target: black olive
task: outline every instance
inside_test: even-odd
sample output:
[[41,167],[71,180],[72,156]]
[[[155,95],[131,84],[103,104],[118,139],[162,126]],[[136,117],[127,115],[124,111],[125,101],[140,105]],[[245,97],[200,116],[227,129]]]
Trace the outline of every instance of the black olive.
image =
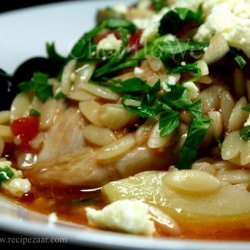
[[30,81],[32,77],[34,72],[39,72],[47,74],[53,77],[57,76],[62,66],[58,64],[49,59],[41,57],[36,57],[28,60],[21,64],[16,70],[13,76],[13,81],[16,85],[24,81]]
[[0,111],[5,110],[9,110],[12,102],[17,93],[19,92],[16,84],[13,83],[12,78],[6,75],[6,74],[7,73],[0,69]]

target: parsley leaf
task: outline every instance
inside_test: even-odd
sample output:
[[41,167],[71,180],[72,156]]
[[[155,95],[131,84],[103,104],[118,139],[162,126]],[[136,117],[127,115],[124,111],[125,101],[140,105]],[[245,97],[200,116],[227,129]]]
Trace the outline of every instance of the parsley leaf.
[[[120,49],[108,62],[98,69],[95,72],[93,76],[94,79],[96,79],[104,76],[113,72],[117,71],[121,65],[126,59],[129,49],[126,47],[128,42],[128,34],[129,34],[127,30],[123,28],[120,28],[116,30],[118,31],[121,36],[122,40],[122,45]],[[117,70],[117,66],[118,64],[118,68]]]
[[139,92],[147,90],[151,89],[150,88],[150,86],[143,80],[139,78],[130,78],[130,79],[123,81],[119,81],[122,87],[121,88],[118,92],[122,91],[123,92],[129,93],[130,92]]
[[25,82],[22,83],[18,85],[18,88],[23,92],[30,91],[34,91],[39,100],[40,100],[43,102],[47,101],[49,98],[53,96],[52,85],[49,84],[48,79],[49,75],[37,72],[33,74],[33,77],[31,81]]
[[203,13],[201,5],[200,5],[196,12],[186,8],[176,8],[172,10],[171,10],[164,15],[160,22],[159,33],[161,36],[169,33],[174,34],[175,34],[179,31],[187,24],[193,21],[196,22],[197,26],[199,26],[202,22],[202,17]]
[[143,97],[143,103],[151,104],[155,102],[157,98],[157,96],[160,90],[161,90],[161,85],[159,80],[158,82],[153,85],[147,92]]
[[[196,78],[199,78],[201,74],[201,70],[200,69],[196,63],[189,63],[185,65],[180,65],[182,61],[185,61],[188,56],[190,57],[189,51],[190,52],[199,52],[204,50],[208,45],[208,43],[204,42],[197,42],[193,41],[185,42],[187,41],[175,40],[177,41],[173,41],[165,42],[161,41],[154,44],[153,52],[154,56],[159,57],[164,65],[166,67],[169,74],[181,73],[188,72],[192,72],[197,74],[197,76],[192,80],[194,81],[198,79]],[[190,60],[190,58],[187,59]]]
[[250,126],[245,126],[247,127],[243,127],[240,132],[240,137],[243,139],[241,140],[248,141],[250,138]]
[[[118,81],[116,80],[110,83],[104,83],[92,82],[95,84],[100,84],[122,94],[123,94],[121,101],[125,109],[145,119],[159,117],[160,136],[167,136],[174,132],[180,126],[179,113],[180,110],[185,110],[191,112],[194,116],[194,117],[190,124],[187,138],[182,149],[181,149],[177,166],[181,169],[189,168],[195,159],[198,153],[198,150],[207,131],[209,129],[210,119],[202,117],[202,110],[201,99],[193,103],[190,99],[188,91],[184,86],[178,84],[169,86],[170,92],[164,93],[166,94],[161,93],[161,85],[159,80],[154,86],[151,87],[144,81],[139,78],[132,78],[125,81]],[[129,105],[125,102],[128,100],[134,100],[139,102],[135,105]]]
[[153,106],[147,105],[137,105],[139,106],[126,105],[125,102],[128,99],[124,98],[123,97],[122,103],[126,110],[127,110],[135,114],[141,116],[139,117],[145,118],[156,117],[160,112],[162,108],[162,105],[157,105]]
[[41,115],[42,114],[38,111],[34,109],[30,109],[29,114],[31,116],[40,117]]
[[200,75],[200,71],[201,71],[197,64],[195,63],[193,64],[188,64],[181,66],[177,66],[172,68],[168,68],[168,73],[171,74],[183,73],[188,72],[196,73],[196,74]]
[[244,107],[241,109],[250,113],[250,105],[248,105]]
[[107,19],[103,24],[104,28],[108,29],[115,30],[119,28],[125,29],[131,33],[135,33],[136,29],[136,27],[133,23],[128,21],[124,19],[120,19],[110,18],[112,19]]
[[201,100],[197,100],[197,101],[191,104],[188,109],[189,109],[189,113],[190,112],[196,117],[201,117],[202,115],[202,104]]
[[61,91],[59,91],[59,92],[55,94],[54,98],[56,99],[54,100],[60,100],[64,98],[65,98],[65,94]]
[[183,109],[185,110],[189,108],[189,107],[192,103],[189,97],[189,95],[187,90],[185,87],[175,84],[177,85],[170,85],[170,92],[166,93],[164,96],[160,97],[160,101],[166,104],[175,109]]
[[237,55],[237,57],[236,55],[234,59],[235,61],[239,66],[242,70],[245,66],[246,64],[246,63],[245,59],[241,56],[239,55]]
[[166,111],[161,113],[160,116],[159,124],[160,128],[160,134],[162,137],[167,136],[171,134],[175,131],[175,129],[179,127],[180,122],[179,121],[179,112],[170,109]]
[[[156,57],[160,58],[164,65],[167,69],[169,73],[175,73],[192,72],[198,75],[193,79],[195,80],[200,77],[200,70],[196,63],[190,63],[184,66],[180,65],[182,61],[190,61],[191,57],[189,52],[203,52],[204,48],[208,47],[210,43],[204,42],[188,41],[184,41],[176,39],[175,41],[164,41],[168,35],[157,38],[154,42],[153,42],[147,46],[139,50],[138,50],[136,54],[127,58],[126,62],[120,65],[115,66],[115,70],[127,68],[131,67],[135,67],[139,62],[146,58],[147,55],[152,55]],[[113,71],[113,69],[110,70]]]
[[1,167],[0,170],[0,186],[2,183],[3,182],[10,179],[14,176],[14,174],[10,167],[6,166],[5,167]]
[[167,1],[165,0],[151,0],[153,9],[157,12],[161,11],[163,8],[168,6]]
[[55,43],[46,43],[46,49],[48,57],[51,61],[60,65],[61,66],[63,66],[66,62],[66,58],[65,58],[57,53],[55,45]]
[[238,65],[241,68],[239,69],[243,69],[245,67],[246,63],[246,61],[242,55],[240,55],[240,51],[236,49],[232,48],[229,53],[230,53],[234,60]]
[[210,126],[210,119],[202,117],[195,117],[191,122],[189,126],[188,134],[186,139],[184,145],[179,154],[179,158],[177,164],[177,168],[180,169],[189,169],[197,156],[199,148]]
[[208,47],[209,43],[205,42],[188,41],[176,40],[174,41],[169,41],[167,42],[161,41],[154,43],[153,52],[153,54],[157,57],[164,57],[167,61],[175,55],[181,54],[185,54],[186,52],[195,51],[201,51],[205,48]]
[[[206,42],[202,42],[188,41],[175,40],[177,41],[173,41],[165,42],[161,41],[154,44],[154,46],[152,50],[154,56],[162,58],[161,59],[161,60],[167,69],[170,70],[175,67],[183,61],[188,54],[190,52],[196,52],[203,51],[209,44]],[[181,70],[176,70],[176,72],[183,72],[182,69],[186,69],[190,66],[190,70],[194,71],[195,65],[189,65],[189,63],[186,67],[184,66],[181,67]],[[187,70],[184,71],[187,72]]]
[[136,26],[132,23],[126,20],[122,19],[118,19],[112,18],[113,19],[108,19],[88,32],[84,34],[83,35],[77,42],[72,49],[69,56],[68,55],[68,59],[89,60],[92,58],[92,53],[96,53],[96,45],[94,41],[93,40],[94,37],[98,35],[99,32],[106,29],[115,30],[119,29],[120,31],[123,30],[127,30],[126,34],[130,33],[134,33],[136,30]]
[[136,93],[145,91],[150,89],[150,87],[145,81],[140,78],[134,77],[136,78],[131,78],[125,81],[118,80],[114,80],[109,83],[91,82],[94,84],[98,84],[110,89],[116,92],[127,94],[125,93]]
[[99,25],[97,26],[88,32],[83,35],[77,42],[72,49],[69,56],[68,55],[69,60],[72,59],[78,59],[78,60],[88,57],[88,59],[90,54],[89,54],[91,50],[92,40],[99,32],[103,30],[103,26],[101,25]]

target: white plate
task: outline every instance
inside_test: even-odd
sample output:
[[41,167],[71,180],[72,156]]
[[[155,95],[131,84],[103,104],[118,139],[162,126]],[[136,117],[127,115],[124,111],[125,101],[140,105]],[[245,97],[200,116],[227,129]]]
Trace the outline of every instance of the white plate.
[[[16,11],[0,15],[0,67],[11,73],[19,63],[28,58],[45,54],[45,42],[50,41],[55,41],[59,51],[63,54],[67,54],[73,44],[80,36],[85,31],[93,27],[96,10],[101,7],[117,3],[117,1],[96,1],[80,2],[74,2],[62,3]],[[59,222],[54,225],[49,224],[46,216],[31,212],[4,199],[0,199],[0,227],[1,229],[19,233],[38,236],[63,237],[67,238],[68,242],[76,243],[86,246],[98,246],[104,248],[134,249],[195,250],[250,250],[250,243],[225,242],[193,241],[170,239],[156,239],[91,230],[84,227],[63,222]],[[123,1],[130,4],[133,0]]]

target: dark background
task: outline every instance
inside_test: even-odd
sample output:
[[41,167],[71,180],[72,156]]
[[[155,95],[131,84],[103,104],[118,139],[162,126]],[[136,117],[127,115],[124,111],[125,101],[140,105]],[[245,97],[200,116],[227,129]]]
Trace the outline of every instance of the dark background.
[[[68,1],[66,0],[1,0],[0,3],[0,13],[1,13],[13,10],[18,9],[45,4],[53,3],[58,2],[63,2]],[[28,249],[26,248],[37,249],[48,249],[52,248],[61,249],[72,249],[76,250],[80,249],[85,250],[99,250],[97,249],[91,248],[83,246],[77,246],[69,244],[47,244],[33,245],[35,244],[27,245],[23,246],[19,244],[15,244],[11,245],[12,244],[5,245],[1,244],[1,249],[6,246],[6,249],[19,248],[17,249],[23,248]],[[26,235],[22,234],[15,234],[1,230],[1,227],[0,229],[0,237],[6,238],[13,237],[26,237]],[[67,0],[69,1],[84,1],[86,0]],[[93,1],[95,0],[90,0]]]
[[[30,6],[34,6],[38,5],[51,3],[56,2],[62,2],[67,0],[1,0],[3,1],[0,1],[0,13],[3,12],[11,10],[15,10],[16,9],[28,7]],[[73,0],[68,0],[69,1],[75,1]],[[82,0],[80,1],[84,1],[86,0]]]

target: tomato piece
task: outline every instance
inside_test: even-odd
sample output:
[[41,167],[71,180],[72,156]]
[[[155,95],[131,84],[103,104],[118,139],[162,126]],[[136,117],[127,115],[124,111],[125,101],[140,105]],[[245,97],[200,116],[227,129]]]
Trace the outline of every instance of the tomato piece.
[[131,49],[131,54],[135,54],[138,50],[142,48],[142,43],[141,45],[140,40],[142,35],[142,31],[140,30],[138,30],[133,36],[132,34],[129,40],[129,45]]
[[20,139],[20,148],[25,151],[29,151],[33,149],[31,148],[30,144],[30,141],[36,137],[39,132],[39,118],[38,118],[34,116],[29,116],[31,117],[26,117],[15,120],[11,125],[11,128],[14,135]]

